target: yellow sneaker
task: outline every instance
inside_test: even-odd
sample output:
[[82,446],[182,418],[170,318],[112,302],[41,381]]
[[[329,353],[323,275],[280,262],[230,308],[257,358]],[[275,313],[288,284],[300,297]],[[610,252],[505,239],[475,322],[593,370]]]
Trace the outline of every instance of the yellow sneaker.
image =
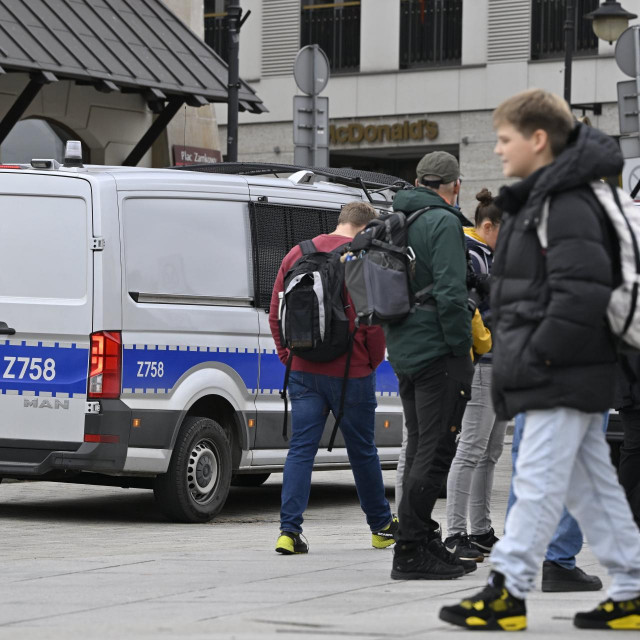
[[574,618],[574,625],[579,628],[590,629],[633,630],[640,630],[640,594],[639,597],[634,599],[622,601],[614,601],[609,599],[601,603],[594,609],[590,611],[577,613]]
[[525,601],[515,597],[504,587],[504,575],[494,571],[489,576],[487,587],[472,597],[462,600],[458,605],[442,607],[439,614],[440,619],[455,625],[474,630],[519,631],[527,629],[526,610]]
[[281,531],[275,547],[276,552],[286,555],[299,554],[304,554],[308,553],[308,544],[301,538],[301,534],[292,532]]
[[374,548],[383,549],[395,544],[397,538],[398,528],[398,524],[399,522],[397,516],[392,515],[392,520],[386,527],[381,530],[376,532],[372,532],[372,545]]

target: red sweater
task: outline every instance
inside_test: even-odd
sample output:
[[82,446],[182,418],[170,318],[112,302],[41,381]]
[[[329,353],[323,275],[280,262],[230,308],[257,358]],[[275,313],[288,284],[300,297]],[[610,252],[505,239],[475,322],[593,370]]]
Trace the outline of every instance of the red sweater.
[[[355,335],[353,350],[350,365],[349,377],[358,378],[370,375],[384,359],[385,349],[384,333],[381,327],[373,327],[361,326]],[[285,257],[281,265],[275,282],[270,305],[269,320],[271,330],[281,362],[286,365],[289,355],[289,351],[281,345],[278,324],[279,293],[284,290],[284,279],[287,273],[294,264],[302,255],[301,249],[296,245]],[[291,368],[292,370],[343,378],[345,369],[347,353],[329,362],[313,362],[294,356]],[[352,240],[344,236],[323,234],[312,239],[318,251],[330,251]],[[346,314],[350,322],[350,332],[354,329],[355,314],[349,297],[347,303]]]

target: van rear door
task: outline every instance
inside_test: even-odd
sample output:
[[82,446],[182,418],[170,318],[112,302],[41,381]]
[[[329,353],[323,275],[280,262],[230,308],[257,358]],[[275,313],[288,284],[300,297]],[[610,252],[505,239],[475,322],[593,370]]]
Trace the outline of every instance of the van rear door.
[[31,462],[30,450],[76,450],[83,441],[90,337],[92,329],[92,299],[93,277],[91,199],[90,183],[85,179],[60,173],[45,175],[16,170],[0,172],[0,461]]

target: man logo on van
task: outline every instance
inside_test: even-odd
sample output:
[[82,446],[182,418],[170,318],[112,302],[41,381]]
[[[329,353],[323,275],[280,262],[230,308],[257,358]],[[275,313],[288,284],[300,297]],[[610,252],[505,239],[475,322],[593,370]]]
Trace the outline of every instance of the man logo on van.
[[31,399],[24,398],[24,408],[30,407],[34,408],[62,409],[69,410],[69,399],[62,400],[55,398],[39,398],[35,397]]

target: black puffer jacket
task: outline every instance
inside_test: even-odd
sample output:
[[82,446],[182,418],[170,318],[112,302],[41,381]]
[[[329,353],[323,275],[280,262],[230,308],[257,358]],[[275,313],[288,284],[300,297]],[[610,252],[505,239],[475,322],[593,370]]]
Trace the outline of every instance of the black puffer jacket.
[[[496,413],[501,418],[509,418],[522,411],[566,407],[588,412],[602,412],[612,406],[616,349],[606,321],[606,310],[614,279],[615,240],[605,214],[588,185],[588,181],[619,173],[622,167],[622,157],[615,141],[598,130],[579,124],[571,135],[569,144],[553,163],[539,170],[524,180],[501,190],[498,205],[505,211],[492,271],[491,305],[493,312],[493,394]],[[547,231],[549,247],[544,252],[538,239],[537,228],[545,199],[551,196]]]

